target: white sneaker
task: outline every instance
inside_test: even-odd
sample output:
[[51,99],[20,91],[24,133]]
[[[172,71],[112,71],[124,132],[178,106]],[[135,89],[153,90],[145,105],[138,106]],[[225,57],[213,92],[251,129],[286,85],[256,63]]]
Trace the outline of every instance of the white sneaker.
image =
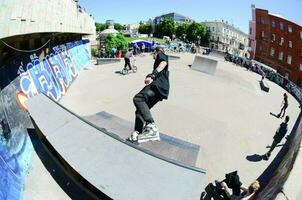
[[158,129],[155,124],[156,123],[150,123],[146,125],[143,130],[142,134],[138,135],[138,142],[142,142],[151,141],[160,140],[159,130]]
[[127,139],[132,142],[137,142],[139,133],[138,131],[133,131],[129,138]]

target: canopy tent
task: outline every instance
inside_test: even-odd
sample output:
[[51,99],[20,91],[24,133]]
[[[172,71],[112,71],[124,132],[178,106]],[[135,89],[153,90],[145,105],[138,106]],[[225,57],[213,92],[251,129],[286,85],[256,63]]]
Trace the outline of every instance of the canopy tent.
[[[137,44],[138,45],[141,50],[142,48],[143,43],[145,46],[145,52],[149,52],[153,50],[154,47],[153,47],[151,42],[143,40],[134,40],[130,42],[128,43],[130,43],[130,47],[134,48],[135,44]],[[160,45],[160,43],[158,42],[156,42],[155,45]]]

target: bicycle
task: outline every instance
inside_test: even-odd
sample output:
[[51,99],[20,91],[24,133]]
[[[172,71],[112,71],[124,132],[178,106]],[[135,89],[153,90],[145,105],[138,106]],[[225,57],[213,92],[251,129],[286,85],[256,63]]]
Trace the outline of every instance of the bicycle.
[[124,75],[125,75],[131,72],[132,70],[132,73],[136,73],[137,71],[137,67],[135,63],[135,60],[131,61],[131,69],[132,67],[131,71],[128,67],[122,69],[121,73]]

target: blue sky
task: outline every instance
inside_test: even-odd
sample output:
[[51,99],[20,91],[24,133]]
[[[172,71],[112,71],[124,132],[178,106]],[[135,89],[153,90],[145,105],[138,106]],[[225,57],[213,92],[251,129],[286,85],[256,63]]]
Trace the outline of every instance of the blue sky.
[[97,22],[103,23],[108,19],[112,19],[116,22],[124,24],[127,23],[136,23],[142,20],[147,20],[152,17],[171,12],[177,12],[193,19],[198,22],[206,20],[218,20],[223,19],[228,21],[247,33],[248,31],[248,22],[251,18],[251,4],[255,4],[257,8],[261,8],[266,9],[273,13],[278,14],[302,26],[302,0],[227,0],[229,1],[221,0],[206,0],[208,1],[200,0],[110,0],[79,0],[79,4],[85,8],[88,13],[92,14]]

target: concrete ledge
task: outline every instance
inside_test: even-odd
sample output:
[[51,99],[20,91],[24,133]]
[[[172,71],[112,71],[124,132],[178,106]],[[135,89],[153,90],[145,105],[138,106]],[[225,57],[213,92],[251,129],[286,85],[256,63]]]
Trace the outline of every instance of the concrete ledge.
[[[141,147],[123,140],[113,133],[109,132],[105,129],[98,128],[50,99],[44,95],[39,95],[26,101],[27,106],[31,117],[34,122],[35,126],[47,141],[64,160],[66,164],[70,165],[77,173],[100,191],[114,199],[128,199],[137,200],[144,199],[148,200],[159,199],[199,199],[201,184],[205,171],[201,169],[184,165],[148,151]],[[40,111],[43,107],[43,112]]]
[[205,56],[196,55],[192,67],[191,65],[191,69],[195,70],[212,75],[214,75],[216,71],[218,61],[212,58],[204,57]]
[[170,60],[175,60],[180,59],[180,56],[171,55],[167,55]]
[[122,59],[120,58],[97,58],[97,62],[96,65],[106,64],[110,63],[121,62]]
[[263,91],[268,92],[269,92],[269,88],[270,89],[268,84],[267,81],[263,80],[260,81],[260,86]]

